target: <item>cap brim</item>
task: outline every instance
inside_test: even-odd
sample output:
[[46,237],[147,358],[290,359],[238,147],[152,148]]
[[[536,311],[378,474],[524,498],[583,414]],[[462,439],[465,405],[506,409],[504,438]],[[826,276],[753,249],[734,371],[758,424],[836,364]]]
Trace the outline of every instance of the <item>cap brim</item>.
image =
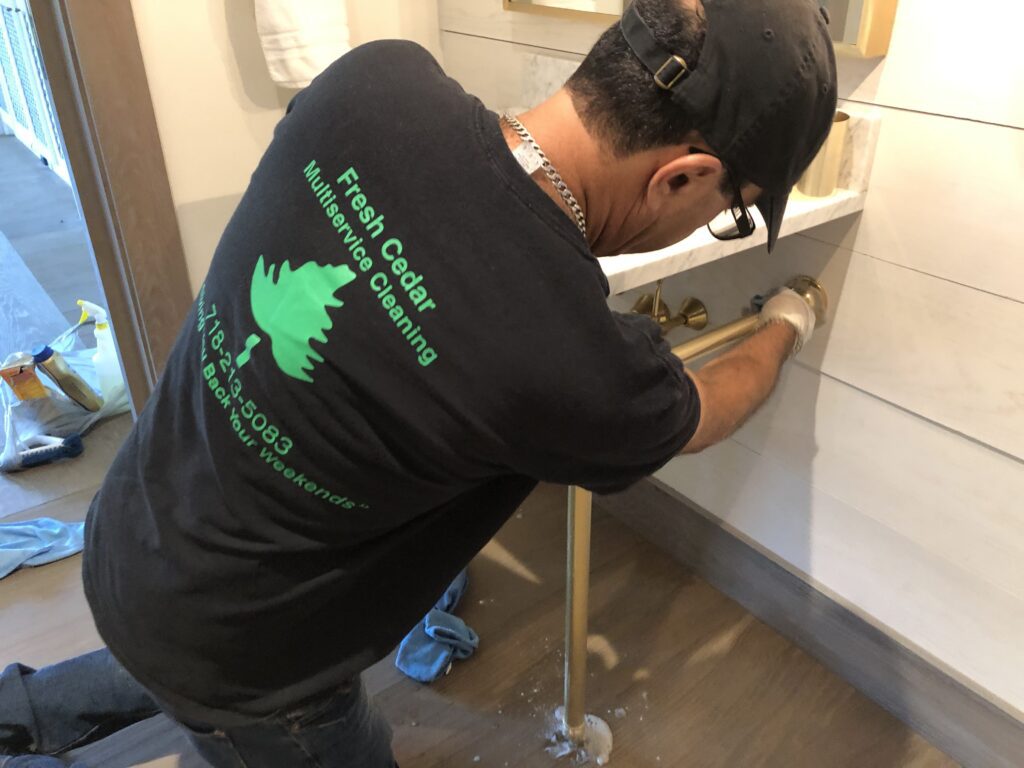
[[780,232],[790,192],[788,191],[777,193],[764,193],[756,204],[764,219],[768,230],[768,237],[767,246],[770,254],[773,250]]

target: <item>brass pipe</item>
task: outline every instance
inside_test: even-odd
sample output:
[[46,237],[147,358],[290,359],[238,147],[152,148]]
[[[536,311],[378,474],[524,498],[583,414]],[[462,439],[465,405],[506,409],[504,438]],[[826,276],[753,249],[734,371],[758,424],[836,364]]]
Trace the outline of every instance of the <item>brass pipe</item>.
[[565,628],[566,642],[564,684],[564,719],[565,735],[571,743],[582,747],[585,727],[585,695],[587,652],[592,494],[584,489],[570,486],[568,493],[567,600]]
[[[564,683],[564,735],[574,746],[582,747],[585,733],[585,702],[592,505],[592,493],[581,488],[571,486],[568,490],[567,576],[565,631],[566,635]],[[760,326],[759,315],[753,314],[706,333],[697,338],[673,348],[673,353],[687,362],[720,349],[753,334]],[[823,287],[814,279],[806,276],[796,276],[785,285],[803,297],[814,311],[819,326],[824,324],[828,305],[828,297]]]
[[[757,313],[741,318],[699,336],[673,348],[672,352],[684,362],[689,362],[716,351],[751,335],[760,328],[760,317]],[[824,288],[815,280],[809,276],[798,275],[786,283],[786,287],[795,291],[808,303],[814,312],[819,327],[825,323],[828,304],[828,295]]]
[[750,335],[756,331],[760,324],[760,318],[757,314],[741,318],[679,345],[673,348],[672,352],[684,362],[689,362],[705,355],[718,350]]

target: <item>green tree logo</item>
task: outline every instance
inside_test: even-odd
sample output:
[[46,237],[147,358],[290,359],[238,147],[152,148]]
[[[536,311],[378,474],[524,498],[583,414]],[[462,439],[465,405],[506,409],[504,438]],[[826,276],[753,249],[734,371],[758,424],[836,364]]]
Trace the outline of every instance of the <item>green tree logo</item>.
[[[276,265],[266,267],[262,254],[254,270],[250,294],[251,309],[258,327],[270,337],[273,358],[282,372],[296,379],[312,383],[312,370],[325,359],[312,347],[313,340],[326,344],[326,334],[334,325],[327,309],[343,307],[343,302],[333,294],[356,279],[356,275],[348,265],[322,266],[310,260],[294,271],[286,259],[275,278]],[[236,365],[241,366],[248,362],[253,349],[262,338],[253,333],[247,340],[245,350],[236,358]]]

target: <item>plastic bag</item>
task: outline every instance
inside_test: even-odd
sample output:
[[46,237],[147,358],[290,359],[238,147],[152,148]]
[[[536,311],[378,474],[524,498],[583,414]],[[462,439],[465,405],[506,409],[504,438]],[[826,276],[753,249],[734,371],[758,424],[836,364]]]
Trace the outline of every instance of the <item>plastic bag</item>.
[[[17,466],[18,454],[32,446],[32,438],[40,435],[67,437],[76,434],[83,435],[100,421],[126,412],[131,408],[123,381],[113,396],[96,412],[87,411],[65,395],[43,374],[40,378],[51,397],[19,401],[8,386],[0,384],[0,407],[3,413],[2,433],[0,433],[0,470]],[[95,347],[87,347],[79,332],[81,326],[73,326],[49,344],[94,389],[99,392],[98,380],[92,358],[96,351]]]

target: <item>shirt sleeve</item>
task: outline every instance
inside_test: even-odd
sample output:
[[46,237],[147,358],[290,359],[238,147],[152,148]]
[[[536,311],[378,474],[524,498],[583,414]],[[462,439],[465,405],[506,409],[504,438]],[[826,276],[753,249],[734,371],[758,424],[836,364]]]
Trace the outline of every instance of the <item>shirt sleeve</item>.
[[617,493],[661,468],[691,440],[700,420],[700,401],[695,385],[662,337],[656,322],[646,316],[611,313],[605,328],[582,330],[564,342],[559,356],[538,367],[546,372],[545,382],[534,381],[523,404],[523,425],[515,452],[517,470],[543,481],[580,486],[597,493]]

